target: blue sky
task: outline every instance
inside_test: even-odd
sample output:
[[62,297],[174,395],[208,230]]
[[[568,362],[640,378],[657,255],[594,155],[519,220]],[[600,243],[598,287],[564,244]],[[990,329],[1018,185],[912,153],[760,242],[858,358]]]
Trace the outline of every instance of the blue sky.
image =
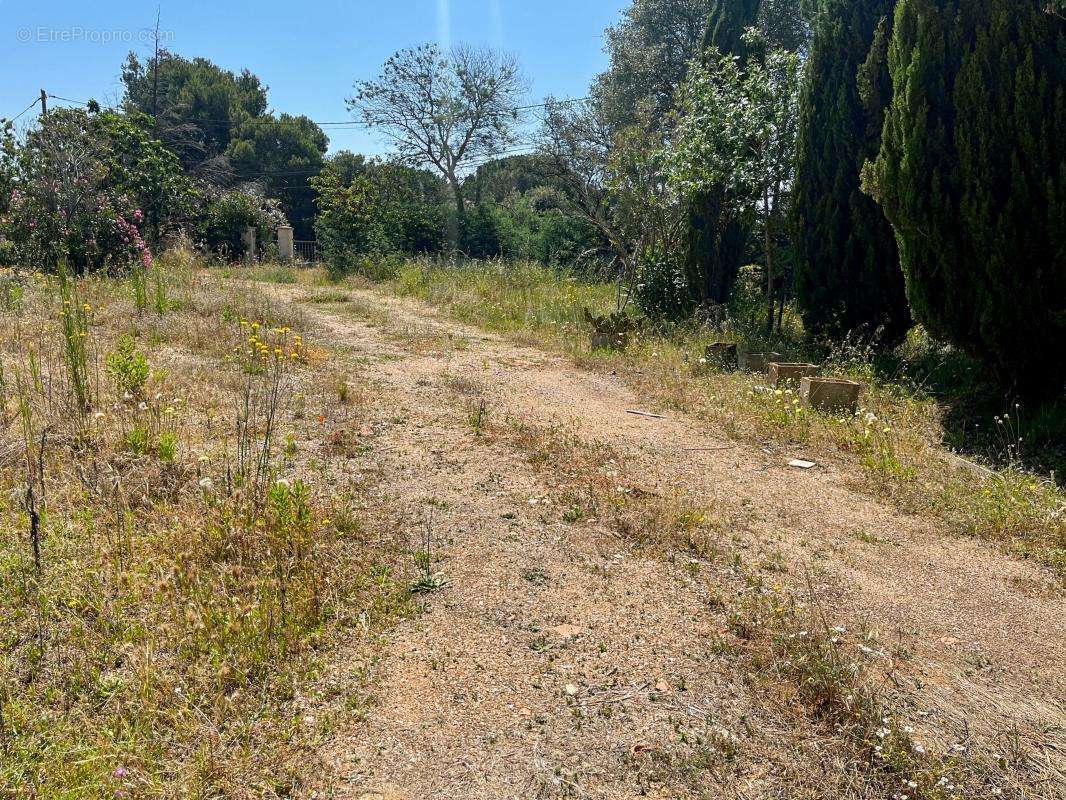
[[[372,76],[387,57],[398,48],[430,41],[487,44],[516,53],[531,83],[531,103],[549,94],[562,98],[583,96],[591,78],[605,67],[603,29],[617,20],[628,0],[310,0],[303,2],[273,0],[160,0],[161,25],[171,50],[186,56],[204,56],[233,71],[248,67],[268,86],[272,111],[306,114],[317,121],[350,120],[344,102],[356,80]],[[121,98],[120,68],[128,50],[150,55],[156,4],[107,0],[0,0],[0,116],[11,117],[23,110],[43,88],[55,95],[81,101],[93,97],[106,106]],[[333,150],[350,149],[368,154],[385,152],[387,144],[376,134],[356,128],[327,127]]]

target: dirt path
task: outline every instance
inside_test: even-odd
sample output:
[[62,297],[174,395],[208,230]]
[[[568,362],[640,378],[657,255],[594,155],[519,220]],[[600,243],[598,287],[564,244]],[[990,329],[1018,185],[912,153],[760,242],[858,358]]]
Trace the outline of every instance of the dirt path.
[[[450,321],[417,303],[360,291],[353,306],[303,306],[336,344],[351,348],[352,362],[366,365],[403,407],[402,422],[382,426],[377,447],[390,475],[389,492],[411,508],[407,522],[413,535],[428,524],[441,541],[442,569],[451,586],[430,598],[428,611],[392,631],[378,670],[377,702],[364,724],[337,739],[334,774],[324,777],[324,791],[338,797],[438,798],[587,797],[823,797],[846,767],[826,761],[817,730],[768,706],[713,647],[724,620],[708,604],[706,579],[692,579],[683,567],[636,552],[625,542],[594,525],[568,525],[544,482],[520,452],[476,437],[456,385],[484,387],[490,413],[534,425],[564,426],[583,439],[608,445],[626,458],[628,480],[664,493],[681,490],[715,508],[750,559],[780,557],[793,580],[810,571],[842,624],[867,627],[894,656],[916,719],[966,746],[1018,752],[1046,796],[1064,796],[1066,748],[1066,604],[1047,573],[972,541],[948,537],[928,521],[904,515],[848,488],[845,468],[833,464],[802,474],[786,466],[800,452],[769,452],[725,439],[686,418],[651,419],[626,413],[647,406],[617,379],[580,370],[568,361]],[[295,287],[270,289],[298,301],[306,292]]]

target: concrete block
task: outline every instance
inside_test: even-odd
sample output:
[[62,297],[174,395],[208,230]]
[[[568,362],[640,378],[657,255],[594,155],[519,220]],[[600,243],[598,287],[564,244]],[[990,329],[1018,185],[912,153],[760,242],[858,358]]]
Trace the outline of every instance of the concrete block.
[[709,366],[727,370],[732,370],[737,368],[738,360],[738,348],[736,344],[732,343],[719,343],[709,344],[705,349],[705,360]]
[[833,378],[806,377],[801,380],[800,393],[802,400],[810,407],[817,410],[831,412],[839,412],[843,411],[852,412],[856,410],[863,385],[857,382],[845,379]]
[[781,361],[782,357],[781,353],[771,352],[765,353],[740,353],[738,360],[740,370],[748,372],[766,372],[770,363]]
[[768,385],[773,388],[782,388],[789,385],[797,386],[803,378],[818,376],[819,366],[808,363],[793,363],[773,362],[768,365]]
[[294,261],[294,232],[292,226],[279,226],[277,230],[277,239],[279,255],[279,260],[286,263]]

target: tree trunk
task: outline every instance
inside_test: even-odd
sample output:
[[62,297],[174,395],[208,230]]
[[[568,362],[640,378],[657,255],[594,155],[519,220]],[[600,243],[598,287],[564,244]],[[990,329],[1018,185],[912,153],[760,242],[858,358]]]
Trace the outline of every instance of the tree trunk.
[[465,205],[461,185],[455,175],[450,175],[448,179],[456,209],[455,216],[449,218],[447,225],[447,235],[449,247],[452,253],[457,253],[460,249],[460,239],[465,226]]

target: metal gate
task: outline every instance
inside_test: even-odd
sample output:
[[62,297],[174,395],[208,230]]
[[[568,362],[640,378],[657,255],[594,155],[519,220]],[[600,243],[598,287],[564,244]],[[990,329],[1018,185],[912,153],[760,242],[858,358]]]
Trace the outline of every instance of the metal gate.
[[321,260],[321,250],[315,241],[301,241],[297,240],[293,242],[295,260],[300,263],[311,264],[318,264]]

